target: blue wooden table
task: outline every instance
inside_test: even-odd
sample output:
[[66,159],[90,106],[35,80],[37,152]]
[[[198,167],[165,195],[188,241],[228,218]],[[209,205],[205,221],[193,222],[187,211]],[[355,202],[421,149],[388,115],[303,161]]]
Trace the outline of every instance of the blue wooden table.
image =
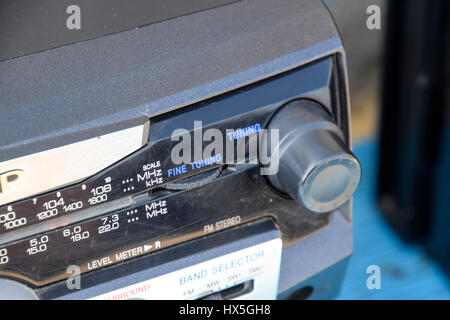
[[[361,184],[355,195],[353,215],[354,219],[354,249],[340,295],[337,299],[450,299],[450,289],[449,280],[432,260],[427,257],[423,249],[419,246],[413,246],[402,242],[389,227],[377,210],[375,198],[377,172],[376,168],[377,154],[377,145],[375,140],[368,140],[355,143],[354,152],[361,162],[363,169],[363,176]],[[367,267],[373,265],[380,266],[380,280],[381,289],[375,289],[369,290],[366,283],[367,279],[370,275],[366,273]]]

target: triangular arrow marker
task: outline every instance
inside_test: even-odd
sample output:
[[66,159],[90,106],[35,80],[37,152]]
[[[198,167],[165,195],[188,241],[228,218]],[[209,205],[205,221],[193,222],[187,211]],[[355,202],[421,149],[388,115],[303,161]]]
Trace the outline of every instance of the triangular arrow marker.
[[152,247],[152,245],[144,245],[144,252],[145,252],[149,251]]

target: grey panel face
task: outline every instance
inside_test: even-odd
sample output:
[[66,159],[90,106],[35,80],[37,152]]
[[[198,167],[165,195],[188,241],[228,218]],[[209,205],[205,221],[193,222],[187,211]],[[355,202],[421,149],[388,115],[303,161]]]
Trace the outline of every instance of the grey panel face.
[[0,160],[5,160],[32,152],[42,151],[45,137],[45,149],[76,141],[83,131],[101,126],[119,125],[124,121],[135,121],[140,117],[153,115],[190,104],[298,66],[341,46],[338,35],[322,3],[314,0],[293,1],[287,0],[281,4],[269,0],[243,1],[136,29],[35,54],[0,62],[0,95],[3,99],[0,121]]
[[117,0],[98,0],[94,1],[84,0],[41,0],[37,1],[17,0],[3,0],[0,4],[0,45],[0,61],[53,48],[110,34],[123,31],[191,13],[227,4],[238,0],[129,0],[125,1]]

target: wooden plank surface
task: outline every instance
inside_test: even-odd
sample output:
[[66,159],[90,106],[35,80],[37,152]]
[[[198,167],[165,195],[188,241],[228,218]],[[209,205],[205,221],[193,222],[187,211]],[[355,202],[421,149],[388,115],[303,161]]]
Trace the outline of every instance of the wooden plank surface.
[[[361,184],[355,195],[353,212],[354,224],[354,249],[341,292],[338,299],[450,299],[450,289],[449,280],[434,262],[427,256],[421,247],[403,243],[388,226],[378,211],[375,203],[377,146],[376,141],[371,139],[354,143],[354,152],[361,162],[363,169],[363,176]],[[381,273],[381,290],[368,289],[366,284],[367,278],[371,275],[366,273],[366,268],[371,265],[376,265],[380,267]]]

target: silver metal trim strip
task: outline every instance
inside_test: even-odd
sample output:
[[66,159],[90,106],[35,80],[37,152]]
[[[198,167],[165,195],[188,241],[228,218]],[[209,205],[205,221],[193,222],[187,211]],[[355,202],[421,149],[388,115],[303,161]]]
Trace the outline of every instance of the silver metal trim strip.
[[68,185],[77,182],[95,174],[127,156],[146,144],[148,138],[149,122],[137,126],[70,144],[10,160],[0,163],[0,205],[2,205]]

